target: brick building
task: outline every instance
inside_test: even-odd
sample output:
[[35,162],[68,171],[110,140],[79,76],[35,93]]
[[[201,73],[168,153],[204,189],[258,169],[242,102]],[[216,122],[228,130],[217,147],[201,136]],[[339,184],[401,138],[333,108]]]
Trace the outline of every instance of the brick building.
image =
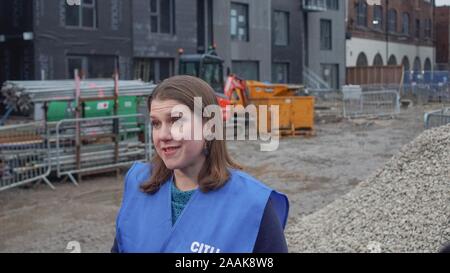
[[444,6],[442,7],[437,7],[435,13],[435,23],[436,45],[436,65],[439,70],[449,70],[450,66],[450,45],[449,41],[450,37],[450,6]]
[[347,8],[347,66],[397,65],[403,64],[405,71],[429,71],[433,70],[435,55],[434,32],[434,0],[416,0],[412,1],[396,0],[349,0]]

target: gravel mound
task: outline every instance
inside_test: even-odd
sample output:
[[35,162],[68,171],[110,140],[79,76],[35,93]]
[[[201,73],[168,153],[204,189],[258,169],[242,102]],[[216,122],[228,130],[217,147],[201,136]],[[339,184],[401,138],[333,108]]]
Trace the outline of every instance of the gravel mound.
[[286,234],[291,252],[439,252],[445,244],[450,243],[450,124],[424,132],[412,142],[406,145],[381,169],[367,179],[346,195],[318,211],[299,219],[298,223],[288,228]]

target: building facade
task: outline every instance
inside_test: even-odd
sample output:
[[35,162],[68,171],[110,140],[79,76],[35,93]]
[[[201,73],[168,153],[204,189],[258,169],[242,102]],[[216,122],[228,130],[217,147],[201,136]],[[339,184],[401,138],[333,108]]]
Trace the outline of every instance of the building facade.
[[303,83],[303,54],[302,54],[304,42],[304,20],[300,2],[287,0],[272,1],[272,7],[271,14],[272,22],[271,55],[272,53],[271,68],[272,72],[271,81],[275,83]]
[[435,25],[436,48],[436,66],[438,70],[450,70],[450,6],[444,6],[442,7],[437,7],[435,14]]
[[345,23],[345,8],[344,1],[334,0],[325,0],[321,1],[304,1],[303,9],[305,14],[305,31],[306,35],[305,44],[305,75],[307,80],[312,81],[313,76],[317,76],[318,80],[322,80],[327,87],[334,90],[339,89],[345,82],[346,67],[345,50],[345,34],[346,30]]
[[214,1],[213,8],[213,23],[214,41],[217,47],[217,54],[225,60],[225,71],[234,73],[243,78],[250,80],[271,81],[271,0],[238,0],[234,1],[226,0],[221,1]]
[[412,1],[392,0],[349,0],[347,7],[347,43],[346,47],[347,66],[403,65],[405,71],[433,71],[435,56],[434,35],[434,0],[416,0]]
[[0,67],[0,81],[6,80],[59,79],[72,78],[74,70],[78,69],[82,77],[97,78],[111,78],[116,68],[120,70],[121,78],[128,79],[132,77],[131,7],[129,0],[108,0],[104,1],[94,0],[84,2],[80,5],[68,5],[65,0],[56,0],[46,1],[42,0],[30,1],[10,0],[12,1],[1,1],[0,6],[2,21],[0,49],[1,53]]
[[193,54],[198,53],[198,21],[199,15],[203,13],[198,11],[198,3],[208,2],[204,0],[132,0],[133,28],[133,52],[134,60],[133,70],[135,79],[158,82],[175,74],[178,70],[177,61],[179,49],[183,49],[186,54]]
[[305,70],[319,80],[336,89],[342,84],[345,76],[345,47],[344,7],[339,0],[298,1],[288,0],[133,0],[81,0],[79,4],[69,5],[67,0],[38,0],[34,1],[13,0],[0,2],[0,80],[64,79],[73,77],[73,71],[77,68],[87,78],[110,78],[115,68],[119,68],[122,79],[137,79],[158,82],[177,73],[180,48],[186,54],[206,53],[213,44],[218,55],[224,59],[224,74],[233,72],[244,79],[283,83],[305,83]]

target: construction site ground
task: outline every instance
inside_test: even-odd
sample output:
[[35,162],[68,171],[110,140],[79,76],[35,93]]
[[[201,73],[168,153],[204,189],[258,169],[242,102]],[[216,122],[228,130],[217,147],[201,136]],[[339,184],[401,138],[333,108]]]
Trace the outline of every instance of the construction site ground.
[[[318,210],[349,191],[370,174],[378,169],[404,145],[410,142],[424,130],[423,112],[443,107],[437,105],[415,106],[402,110],[400,115],[395,118],[342,120],[336,119],[317,119],[315,137],[294,137],[281,139],[278,150],[271,152],[261,152],[259,142],[246,141],[229,143],[229,149],[233,157],[244,166],[248,172],[275,189],[288,195],[290,202],[290,211],[288,225],[295,224],[298,218]],[[54,178],[56,190],[52,190],[43,183],[0,192],[0,252],[70,252],[66,247],[70,241],[79,241],[82,252],[109,252],[114,239],[115,229],[115,220],[121,201],[123,186],[123,176],[118,179],[114,174],[84,177],[78,188],[68,182],[58,183]]]

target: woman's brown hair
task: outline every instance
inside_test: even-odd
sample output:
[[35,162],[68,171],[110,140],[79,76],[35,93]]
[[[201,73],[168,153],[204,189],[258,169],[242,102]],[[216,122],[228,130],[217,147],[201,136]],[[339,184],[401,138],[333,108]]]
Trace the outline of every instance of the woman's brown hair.
[[[151,104],[153,100],[175,100],[189,107],[189,108],[194,113],[194,97],[202,97],[202,113],[207,105],[218,105],[214,91],[206,82],[198,78],[190,76],[175,76],[165,80],[157,86],[147,101],[149,113],[151,110]],[[232,160],[228,153],[225,140],[218,140],[214,139],[210,141],[206,141],[208,151],[205,162],[199,174],[199,187],[202,192],[208,192],[222,187],[228,180],[230,176],[228,168],[242,169],[239,165]],[[172,175],[173,171],[167,168],[159,155],[156,152],[151,161],[152,165],[152,173],[149,181],[141,185],[141,191],[152,194],[156,193],[159,189]]]

